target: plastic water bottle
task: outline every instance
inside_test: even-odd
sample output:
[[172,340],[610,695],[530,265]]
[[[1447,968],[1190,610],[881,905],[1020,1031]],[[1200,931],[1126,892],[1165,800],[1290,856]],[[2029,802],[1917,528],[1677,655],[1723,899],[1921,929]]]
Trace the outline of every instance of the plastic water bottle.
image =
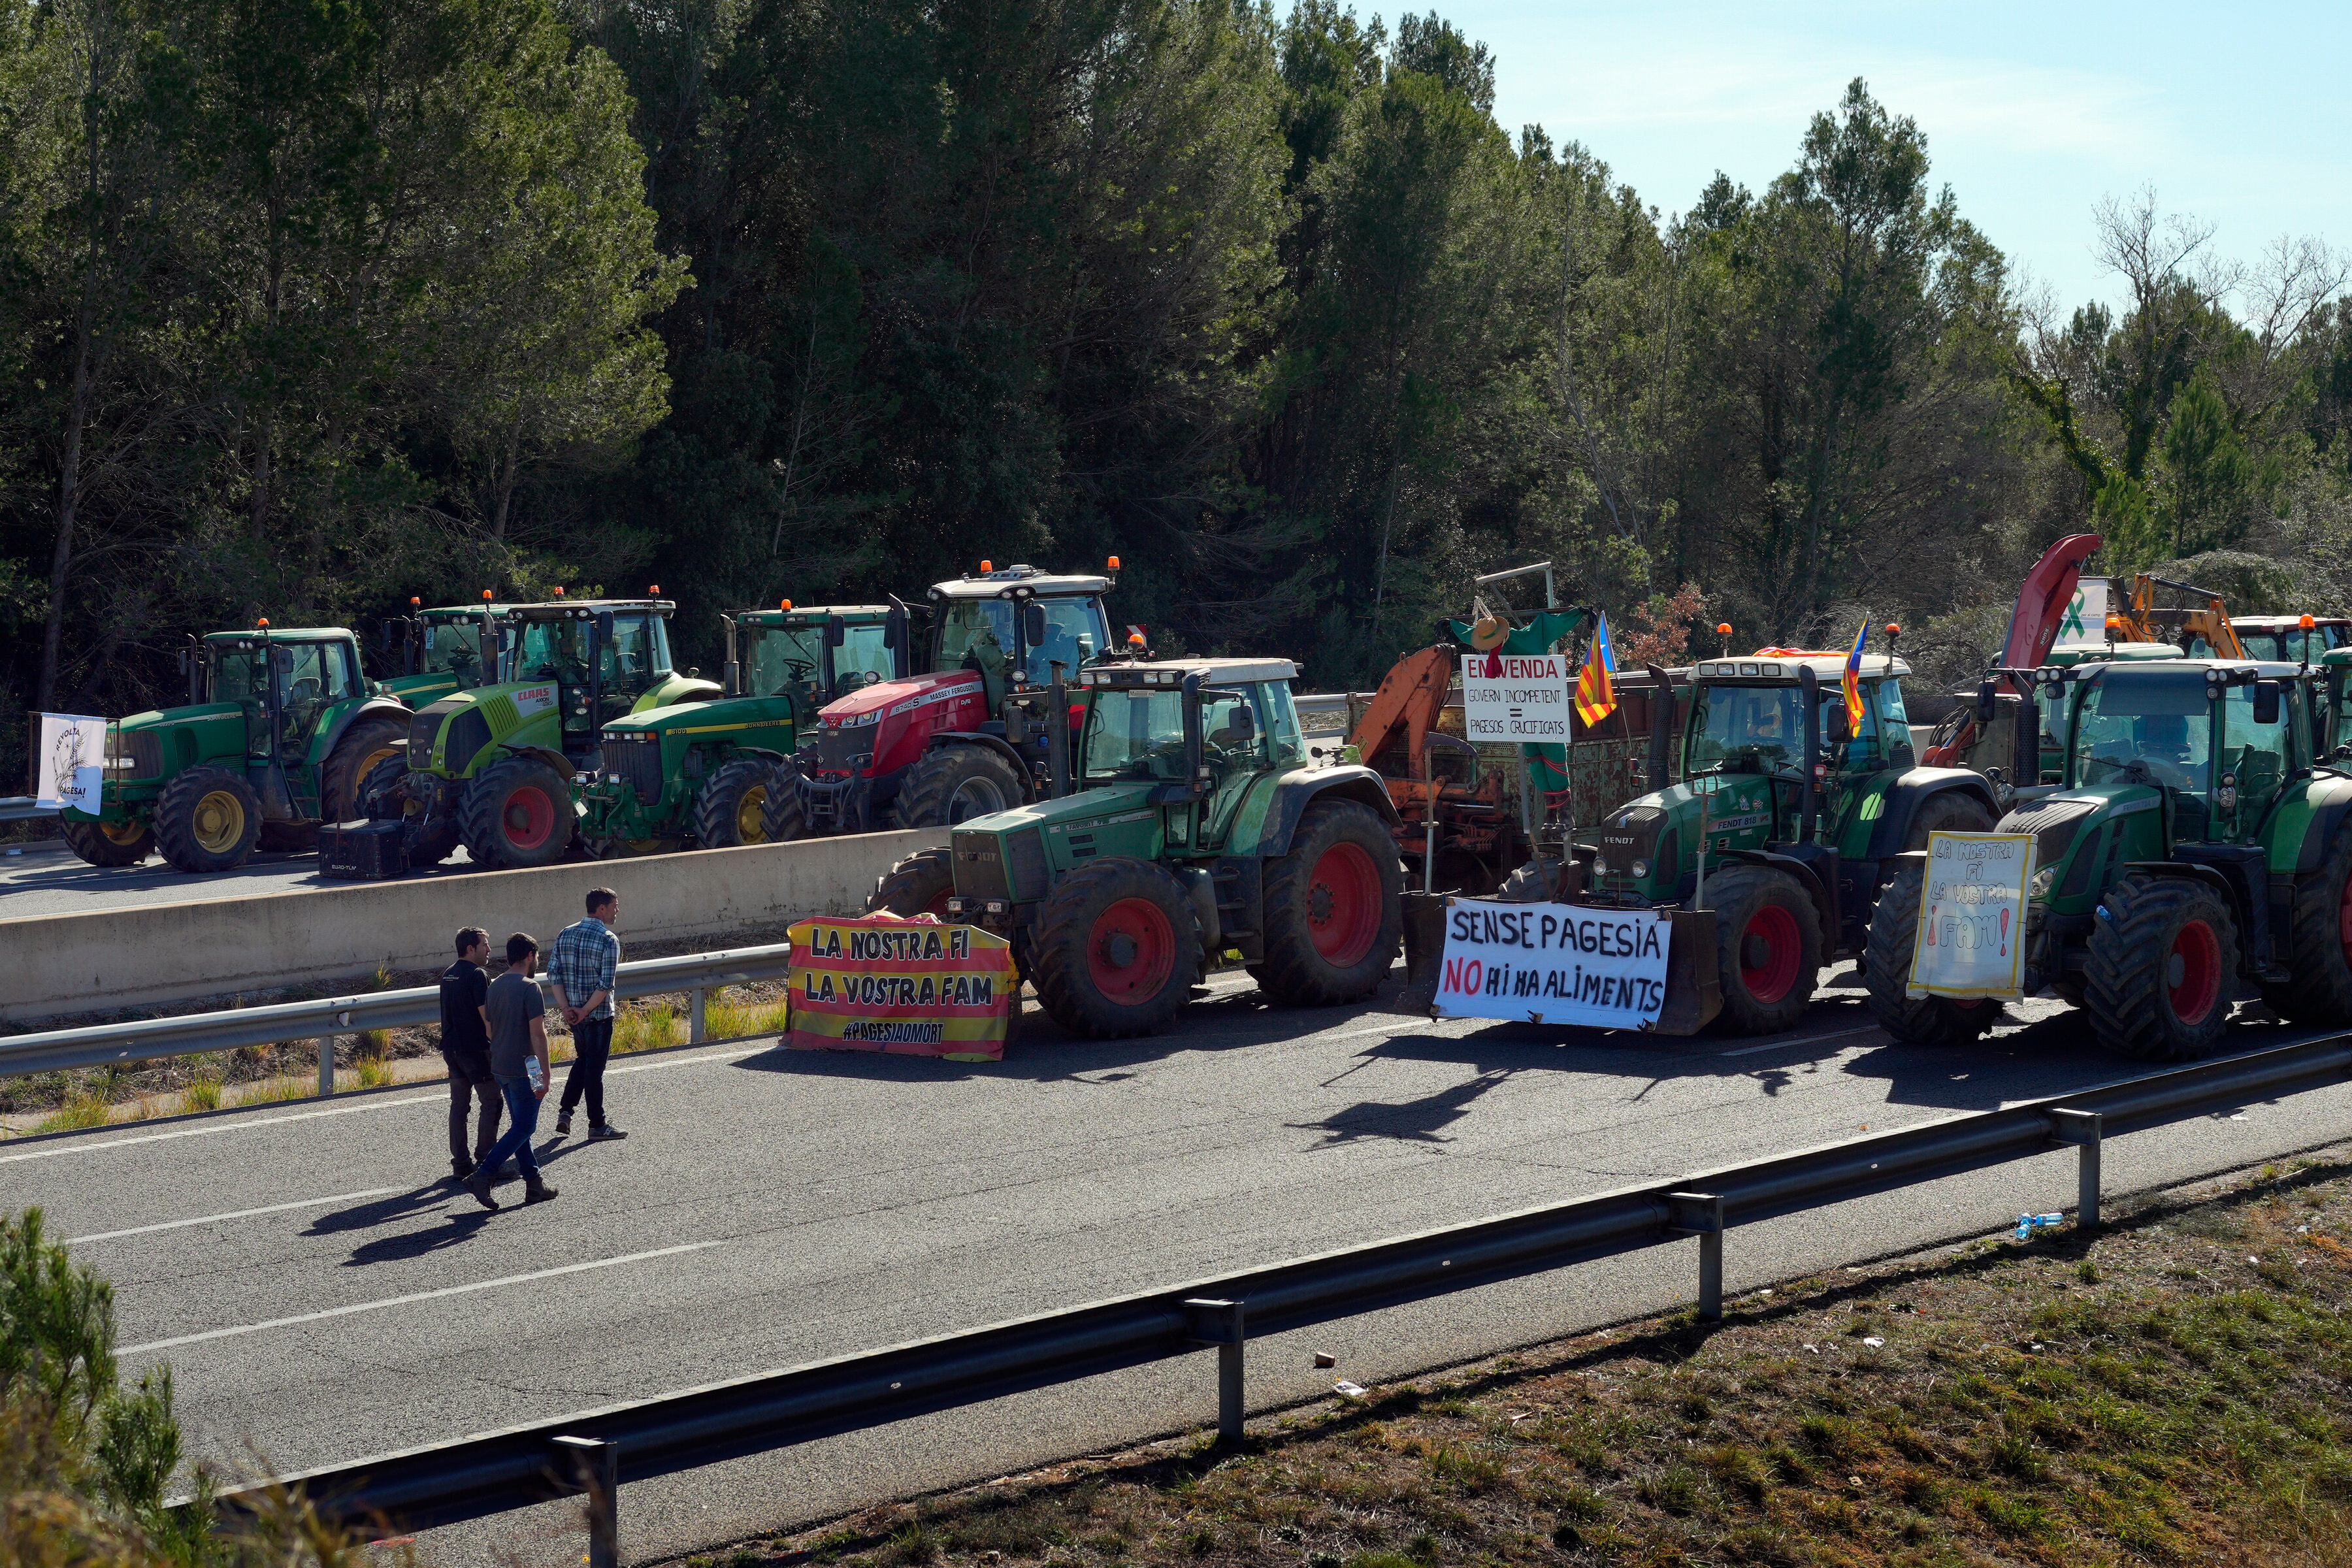
[[2055,1213],[2039,1215],[2022,1214],[2019,1216],[2014,1235],[2017,1241],[2023,1242],[2030,1240],[2034,1232],[2041,1229],[2056,1229],[2063,1222],[2063,1215]]
[[544,1087],[544,1077],[540,1062],[535,1056],[526,1057],[526,1075],[530,1088],[535,1094],[542,1090]]

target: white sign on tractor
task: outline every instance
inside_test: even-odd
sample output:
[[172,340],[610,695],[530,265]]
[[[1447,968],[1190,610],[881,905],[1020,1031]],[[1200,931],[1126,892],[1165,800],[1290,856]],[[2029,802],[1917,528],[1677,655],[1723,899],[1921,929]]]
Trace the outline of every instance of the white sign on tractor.
[[2074,643],[2103,640],[2106,636],[2106,618],[2108,612],[2108,585],[2104,580],[2085,579],[2079,583],[2065,612],[2054,640],[2058,643]]
[[2034,839],[2031,834],[1937,832],[1931,834],[1907,994],[1916,997],[1932,994],[1961,999],[2021,997],[2024,920],[2034,866]]
[[100,813],[108,724],[104,718],[50,713],[42,713],[35,796],[38,807],[77,810],[94,816]]
[[1444,954],[1433,1005],[1438,1016],[1640,1030],[1654,1024],[1665,1001],[1672,918],[1659,910],[1591,908],[1553,903],[1509,904],[1465,900],[1446,909]]
[[1574,668],[1568,656],[1471,652],[1461,658],[1465,739],[1478,744],[1563,743],[1569,740]]

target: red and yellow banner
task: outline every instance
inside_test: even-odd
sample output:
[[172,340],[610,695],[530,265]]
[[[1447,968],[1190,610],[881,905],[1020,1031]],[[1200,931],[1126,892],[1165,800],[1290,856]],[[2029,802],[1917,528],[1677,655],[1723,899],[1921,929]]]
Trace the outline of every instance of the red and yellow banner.
[[870,1050],[974,1061],[1002,1060],[1020,983],[1007,940],[973,926],[940,924],[930,915],[908,919],[880,914],[854,918],[809,920],[790,928],[793,952],[788,979],[789,1045],[794,1048]]

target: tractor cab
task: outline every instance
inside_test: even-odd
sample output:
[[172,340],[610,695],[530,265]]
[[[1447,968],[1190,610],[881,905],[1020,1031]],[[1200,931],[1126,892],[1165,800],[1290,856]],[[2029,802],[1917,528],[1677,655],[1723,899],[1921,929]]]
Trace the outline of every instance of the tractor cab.
[[2327,653],[2352,644],[2352,617],[2302,616],[2246,616],[2231,617],[2231,624],[2248,657],[2256,660],[2317,665]]
[[938,673],[964,668],[979,671],[989,685],[993,710],[1006,688],[1047,686],[1058,661],[1067,672],[1114,651],[1102,597],[1113,584],[1113,577],[1085,574],[1054,575],[1024,564],[994,570],[985,563],[981,574],[934,584],[929,594],[937,613],[931,637],[929,668]]
[[386,619],[380,629],[378,651],[385,666],[398,670],[382,680],[383,689],[416,709],[456,692],[494,683],[499,676],[499,622],[511,606],[486,599],[482,605],[422,607],[421,601],[412,598],[410,614]]
[[247,757],[255,764],[299,764],[307,761],[329,711],[365,697],[369,686],[360,670],[357,642],[351,633],[339,627],[274,632],[264,627],[251,632],[211,634],[199,644],[194,673],[205,702],[236,705],[244,721]]
[[730,697],[788,699],[796,726],[814,726],[819,710],[839,697],[907,674],[910,663],[908,611],[895,599],[886,605],[795,607],[788,599],[776,610],[752,611],[723,618],[728,640],[726,694]]
[[666,624],[676,607],[669,601],[566,601],[509,607],[499,630],[510,683],[553,683],[565,753],[577,759],[594,751],[603,724],[636,709],[675,679]]

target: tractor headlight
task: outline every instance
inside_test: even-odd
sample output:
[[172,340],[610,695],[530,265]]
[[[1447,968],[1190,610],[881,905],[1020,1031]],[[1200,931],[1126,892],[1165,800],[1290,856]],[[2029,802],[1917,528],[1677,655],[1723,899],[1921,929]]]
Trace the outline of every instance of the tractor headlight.
[[2035,900],[2042,900],[2048,897],[2055,882],[2058,868],[2054,866],[2046,866],[2036,870],[2029,884],[2029,899]]
[[1610,866],[1604,856],[1596,856],[1593,865],[1594,871],[1597,876],[1604,877],[1610,874]]
[[1650,874],[1651,867],[1648,861],[1642,859],[1636,859],[1632,862],[1630,869],[1633,879],[1637,880],[1646,879]]

